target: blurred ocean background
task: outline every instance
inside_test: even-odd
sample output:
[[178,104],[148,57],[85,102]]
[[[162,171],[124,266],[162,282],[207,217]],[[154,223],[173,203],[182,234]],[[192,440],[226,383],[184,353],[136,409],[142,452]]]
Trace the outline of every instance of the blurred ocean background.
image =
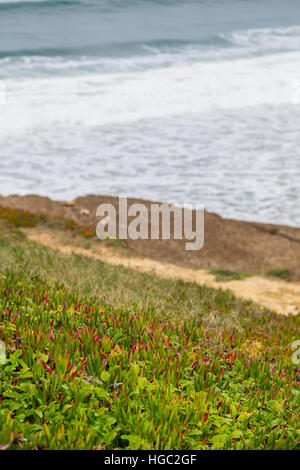
[[4,195],[36,193],[58,199],[69,199],[86,194],[125,195],[180,204],[203,203],[207,209],[227,217],[300,226],[300,0],[18,0],[0,0],[0,96],[0,183],[0,193]]

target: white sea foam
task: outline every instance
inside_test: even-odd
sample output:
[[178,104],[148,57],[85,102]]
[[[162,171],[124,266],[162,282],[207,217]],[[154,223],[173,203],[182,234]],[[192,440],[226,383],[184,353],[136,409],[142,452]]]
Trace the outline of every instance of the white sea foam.
[[300,107],[292,104],[293,86],[300,78],[300,53],[295,50],[299,45],[300,29],[296,27],[238,32],[226,35],[229,47],[211,46],[208,52],[203,45],[163,46],[149,50],[144,54],[121,57],[9,57],[0,60],[0,76],[5,84],[6,94],[5,105],[0,106],[0,193],[39,193],[58,198],[69,198],[88,193],[125,194],[183,204],[187,202],[203,202],[207,208],[226,216],[299,225],[299,188],[300,166],[299,143]]
[[183,63],[170,66],[144,70],[139,72],[93,73],[69,76],[62,75],[40,77],[12,78],[4,80],[6,87],[6,106],[1,107],[0,114],[1,136],[42,126],[61,125],[86,127],[133,121],[191,113],[195,114],[217,109],[233,109],[269,104],[292,103],[293,83],[299,79],[300,55],[297,51],[289,53],[224,61],[211,62]]

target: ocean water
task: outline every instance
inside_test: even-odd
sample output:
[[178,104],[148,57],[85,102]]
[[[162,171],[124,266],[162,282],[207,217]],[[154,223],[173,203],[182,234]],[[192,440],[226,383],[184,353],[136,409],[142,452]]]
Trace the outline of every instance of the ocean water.
[[57,199],[68,199],[87,194],[125,195],[177,203],[203,203],[207,209],[228,217],[300,226],[300,2],[296,0],[0,0],[0,193],[5,195],[38,193]]

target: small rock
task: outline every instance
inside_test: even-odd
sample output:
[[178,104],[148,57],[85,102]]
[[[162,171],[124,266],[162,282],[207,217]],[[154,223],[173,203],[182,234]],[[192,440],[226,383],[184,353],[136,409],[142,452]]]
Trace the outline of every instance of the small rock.
[[87,209],[83,208],[82,210],[81,208],[80,215],[82,215],[86,216],[90,214],[90,211]]

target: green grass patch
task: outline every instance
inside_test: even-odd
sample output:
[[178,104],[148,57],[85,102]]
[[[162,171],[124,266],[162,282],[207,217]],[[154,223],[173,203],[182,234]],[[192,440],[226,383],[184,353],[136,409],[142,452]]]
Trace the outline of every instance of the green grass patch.
[[17,227],[35,227],[38,221],[41,220],[41,216],[36,215],[29,212],[16,209],[5,208],[0,205],[0,219],[5,220],[10,226]]
[[79,256],[66,256],[28,241],[15,229],[0,226],[0,339],[6,345],[6,363],[0,366],[0,448],[19,449],[293,449],[299,449],[299,369],[293,364],[291,344],[299,330],[299,317],[282,317],[267,311],[263,313],[254,304],[236,299],[230,291],[217,290],[179,281],[165,280]]
[[271,269],[267,271],[267,275],[269,276],[276,277],[283,280],[288,281],[290,280],[290,273],[288,269]]
[[54,217],[46,215],[40,214],[34,214],[28,211],[24,211],[24,210],[7,208],[0,206],[0,220],[6,223],[9,227],[24,228],[30,228],[35,227],[38,225],[43,225],[48,227],[54,229],[68,230],[75,231],[86,238],[89,238],[95,236],[95,233],[86,227],[82,227],[77,224],[72,220],[59,217]]
[[253,274],[246,273],[234,272],[229,270],[219,269],[215,269],[210,271],[211,274],[215,275],[215,278],[217,282],[222,282],[234,280],[241,280],[252,276]]

